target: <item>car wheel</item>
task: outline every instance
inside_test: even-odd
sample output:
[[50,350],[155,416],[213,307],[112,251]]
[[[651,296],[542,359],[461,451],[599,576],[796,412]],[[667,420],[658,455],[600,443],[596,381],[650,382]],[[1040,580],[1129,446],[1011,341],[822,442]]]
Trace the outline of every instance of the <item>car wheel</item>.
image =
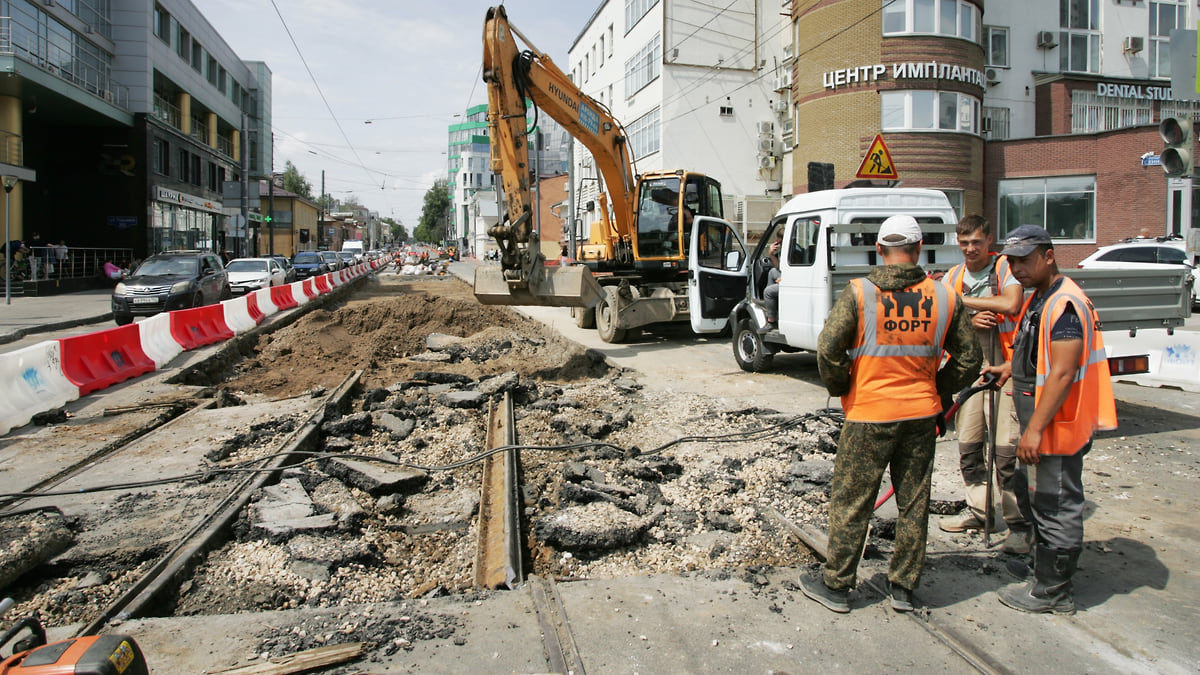
[[127,325],[133,322],[133,316],[126,314],[114,314],[114,319],[115,323],[119,326]]
[[571,309],[572,315],[574,317],[576,326],[583,329],[591,329],[596,327],[596,307],[588,308],[575,307]]
[[222,301],[230,299],[233,297],[231,288],[229,285],[225,285],[222,290],[220,296],[220,300]]
[[616,288],[608,287],[605,291],[605,298],[595,307],[595,320],[598,333],[601,340],[607,343],[620,343],[626,338],[626,330],[616,327],[618,297]]
[[732,342],[735,359],[743,371],[760,373],[766,372],[771,368],[774,353],[747,319],[738,320]]
[[205,305],[203,294],[199,291],[194,294],[191,304],[191,307],[201,307]]

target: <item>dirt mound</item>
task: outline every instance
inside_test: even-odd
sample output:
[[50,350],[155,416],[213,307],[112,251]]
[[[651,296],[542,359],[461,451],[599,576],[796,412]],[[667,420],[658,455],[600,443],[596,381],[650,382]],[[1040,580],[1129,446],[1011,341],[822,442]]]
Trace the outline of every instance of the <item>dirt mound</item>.
[[241,363],[226,386],[229,390],[262,394],[274,398],[298,395],[315,388],[336,386],[351,370],[365,369],[364,386],[386,386],[409,378],[415,372],[431,369],[431,361],[419,358],[428,352],[427,338],[435,333],[464,338],[463,343],[443,352],[448,357],[435,360],[438,370],[476,378],[511,371],[536,379],[572,379],[594,374],[600,360],[589,356],[579,346],[544,332],[545,328],[507,308],[479,305],[464,282],[453,279],[428,278],[401,282],[384,280],[363,300],[362,295],[340,307],[311,311],[286,330],[261,337],[254,349],[254,356]]

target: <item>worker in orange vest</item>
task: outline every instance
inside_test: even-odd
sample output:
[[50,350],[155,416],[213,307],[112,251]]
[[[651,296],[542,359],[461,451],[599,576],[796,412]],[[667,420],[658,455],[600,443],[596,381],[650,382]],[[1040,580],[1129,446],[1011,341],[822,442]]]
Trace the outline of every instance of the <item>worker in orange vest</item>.
[[[856,572],[883,472],[889,468],[899,513],[888,577],[892,609],[899,612],[914,610],[913,591],[917,586],[924,566],[934,448],[944,401],[978,376],[983,358],[963,304],[944,284],[928,278],[919,263],[923,236],[916,219],[901,214],[882,222],[875,249],[881,263],[866,278],[852,280],[839,296],[826,320],[818,342],[818,366],[829,395],[841,396],[846,419],[839,438],[830,498],[828,555],[823,574],[801,578],[802,592],[835,612],[849,612],[848,592],[856,584]],[[945,366],[939,370],[943,352],[949,355]]]
[[[995,439],[995,479],[1001,495],[1001,511],[1009,532],[1003,544],[1003,552],[1020,555],[1030,552],[1033,536],[1031,527],[1021,515],[1011,483],[1017,469],[1016,448],[1019,426],[1013,407],[1011,383],[1001,391],[969,398],[962,404],[955,417],[960,457],[960,470],[965,484],[967,510],[961,515],[941,519],[937,526],[948,533],[982,529],[988,510],[988,463],[985,451],[989,434]],[[941,280],[963,299],[988,365],[1001,365],[1010,359],[1017,317],[1024,300],[1024,289],[1012,274],[1006,258],[991,254],[994,238],[991,224],[980,215],[967,215],[956,226],[957,241],[965,261],[952,267]],[[995,399],[995,424],[989,405]]]
[[1082,460],[1091,448],[1093,433],[1098,429],[1116,429],[1115,405],[1105,350],[1094,307],[1076,283],[1058,271],[1052,239],[1042,227],[1025,224],[1009,233],[1002,253],[1008,257],[1013,273],[1024,287],[1034,291],[1024,305],[1010,363],[984,369],[999,374],[1001,384],[1011,376],[1014,388],[1014,402],[1022,432],[1016,449],[1020,464],[1015,483],[1020,507],[1027,520],[1034,524],[1033,565],[1008,565],[1018,575],[1032,571],[1031,581],[999,590],[999,600],[1009,607],[1031,613],[1073,614],[1075,610],[1072,579],[1083,544],[1084,493],[1082,483]]

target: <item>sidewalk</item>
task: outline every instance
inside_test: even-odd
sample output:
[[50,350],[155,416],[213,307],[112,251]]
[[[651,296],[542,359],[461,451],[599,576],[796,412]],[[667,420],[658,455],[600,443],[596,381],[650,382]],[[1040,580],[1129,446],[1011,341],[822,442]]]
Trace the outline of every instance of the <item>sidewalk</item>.
[[5,304],[0,299],[0,344],[7,344],[21,339],[29,334],[67,329],[72,327],[111,319],[111,289],[94,289],[80,292],[46,296],[24,296],[11,298],[11,304]]

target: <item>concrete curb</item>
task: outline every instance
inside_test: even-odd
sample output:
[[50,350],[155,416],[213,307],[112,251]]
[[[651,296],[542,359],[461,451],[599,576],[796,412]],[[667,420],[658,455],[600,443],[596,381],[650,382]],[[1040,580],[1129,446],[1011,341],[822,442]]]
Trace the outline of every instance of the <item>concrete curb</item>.
[[111,321],[113,316],[111,311],[105,314],[89,317],[85,317],[57,322],[38,325],[20,329],[0,335],[0,345],[12,343],[34,334],[64,330],[87,324]]

